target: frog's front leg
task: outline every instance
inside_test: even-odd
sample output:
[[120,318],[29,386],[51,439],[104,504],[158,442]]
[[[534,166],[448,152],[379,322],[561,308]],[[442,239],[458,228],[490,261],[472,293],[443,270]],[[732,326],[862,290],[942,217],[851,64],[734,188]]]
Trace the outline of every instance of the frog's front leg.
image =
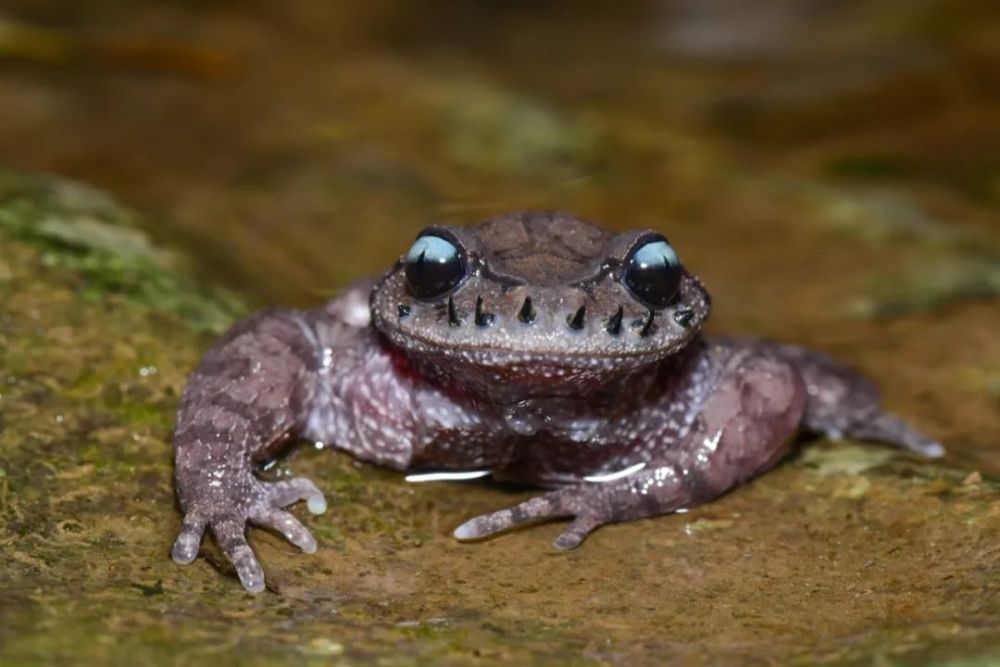
[[264,588],[263,573],[245,537],[247,521],[275,530],[304,551],[314,553],[317,544],[308,530],[283,508],[299,500],[306,499],[312,512],[325,511],[325,497],[311,481],[301,478],[266,484],[254,476],[254,461],[272,454],[301,430],[313,395],[317,370],[317,352],[309,336],[303,314],[290,311],[276,310],[262,312],[236,325],[204,358],[192,375],[185,390],[174,435],[176,488],[184,519],[172,551],[173,560],[187,564],[196,557],[205,528],[210,528],[247,590],[258,592]]
[[[649,459],[634,466],[638,471],[610,482],[594,482],[561,488],[510,508],[472,519],[457,528],[454,536],[461,540],[477,539],[523,524],[559,518],[572,518],[571,524],[553,543],[561,550],[577,547],[591,531],[604,524],[653,516],[700,504],[720,495],[740,483],[774,466],[784,455],[801,421],[806,403],[806,391],[800,376],[792,364],[769,354],[747,351],[733,356],[722,371],[716,386],[705,402],[697,419],[681,441],[651,448]],[[636,425],[640,433],[663,433],[662,424],[651,422]]]
[[330,396],[329,388],[334,378],[350,386],[362,360],[377,355],[368,325],[367,286],[356,287],[318,311],[269,310],[240,322],[209,351],[192,375],[184,393],[174,435],[176,490],[184,518],[172,551],[173,560],[187,564],[196,558],[205,528],[210,528],[247,590],[257,592],[264,588],[263,572],[246,539],[247,522],[276,531],[308,554],[317,550],[312,533],[283,508],[303,499],[312,513],[324,512],[327,504],[321,491],[309,480],[301,478],[272,483],[261,481],[254,475],[255,463],[275,455],[290,441],[309,432],[310,422],[320,403],[337,413],[339,420],[352,428],[353,418],[350,407]]

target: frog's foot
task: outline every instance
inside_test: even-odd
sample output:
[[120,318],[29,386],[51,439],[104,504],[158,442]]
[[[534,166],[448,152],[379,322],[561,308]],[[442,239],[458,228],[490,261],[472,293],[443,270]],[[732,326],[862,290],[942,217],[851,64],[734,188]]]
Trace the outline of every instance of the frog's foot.
[[889,413],[879,411],[866,418],[861,419],[848,427],[847,434],[855,438],[888,443],[916,453],[929,458],[940,458],[944,456],[945,450],[942,444],[916,430],[899,418]]
[[283,508],[304,499],[310,512],[318,515],[326,510],[326,501],[321,491],[309,479],[301,478],[267,484],[252,478],[246,483],[239,485],[239,491],[222,497],[210,494],[187,504],[187,510],[171,554],[175,562],[186,564],[195,560],[206,527],[210,527],[219,545],[232,563],[245,590],[256,593],[263,590],[265,583],[262,569],[246,539],[246,526],[247,522],[275,531],[306,553],[314,553],[318,546],[310,531]]
[[512,528],[555,519],[572,518],[572,522],[553,543],[560,550],[572,549],[580,545],[591,532],[600,526],[614,520],[609,512],[603,511],[600,502],[594,503],[601,498],[595,488],[587,485],[561,489],[536,497],[510,508],[474,518],[457,527],[453,534],[455,538],[464,541],[481,539]]

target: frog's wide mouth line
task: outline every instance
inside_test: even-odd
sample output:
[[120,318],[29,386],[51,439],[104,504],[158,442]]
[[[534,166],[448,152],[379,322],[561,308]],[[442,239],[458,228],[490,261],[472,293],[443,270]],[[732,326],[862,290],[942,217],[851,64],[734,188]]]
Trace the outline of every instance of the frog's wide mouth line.
[[523,345],[515,348],[490,342],[474,343],[461,343],[417,335],[395,327],[392,331],[379,330],[403,350],[427,356],[453,358],[478,365],[500,367],[527,364],[555,367],[590,368],[604,367],[610,362],[657,362],[684,349],[699,332],[693,329],[686,337],[672,340],[669,345],[625,349],[621,347],[609,349],[606,341],[594,340],[574,348],[527,348]]

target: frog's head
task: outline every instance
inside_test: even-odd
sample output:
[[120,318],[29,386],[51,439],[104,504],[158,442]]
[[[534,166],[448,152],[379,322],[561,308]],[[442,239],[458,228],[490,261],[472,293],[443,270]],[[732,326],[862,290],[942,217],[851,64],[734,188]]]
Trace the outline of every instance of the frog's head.
[[617,235],[564,212],[517,212],[497,217],[468,228],[436,226],[424,230],[372,291],[371,308],[374,326],[423,372],[476,395],[516,400],[533,395],[577,395],[622,379],[681,350],[696,337],[710,311],[710,298],[699,280],[684,269],[670,243],[657,231],[632,231]]

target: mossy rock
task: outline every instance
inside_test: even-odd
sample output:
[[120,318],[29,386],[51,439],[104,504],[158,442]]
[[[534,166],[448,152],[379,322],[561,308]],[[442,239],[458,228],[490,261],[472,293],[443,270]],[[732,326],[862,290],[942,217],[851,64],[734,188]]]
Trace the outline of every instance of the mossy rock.
[[67,180],[0,170],[0,228],[8,238],[20,240],[37,250],[42,265],[64,269],[75,278],[74,292],[86,301],[97,302],[109,295],[122,295],[131,302],[154,310],[176,314],[195,329],[220,333],[244,310],[238,298],[223,290],[204,286],[195,280],[190,266],[177,254],[155,246],[139,225],[138,216],[98,190]]
[[1000,489],[990,478],[859,444],[811,444],[803,455],[718,501],[683,514],[603,528],[575,552],[557,553],[549,546],[560,526],[542,526],[473,545],[457,544],[448,534],[462,519],[514,503],[530,493],[482,485],[408,485],[397,475],[310,447],[299,448],[268,475],[307,474],[330,493],[331,511],[321,517],[302,517],[321,541],[319,554],[304,556],[274,536],[253,530],[251,539],[267,571],[270,590],[256,597],[245,593],[210,542],[194,565],[181,568],[167,557],[180,518],[174,502],[169,439],[178,396],[208,337],[242,311],[235,299],[202,287],[181,259],[149,242],[137,217],[95,190],[57,180],[3,172],[0,176],[0,576],[0,664],[272,664],[478,665],[483,664],[770,664],[987,665],[1000,661]]

